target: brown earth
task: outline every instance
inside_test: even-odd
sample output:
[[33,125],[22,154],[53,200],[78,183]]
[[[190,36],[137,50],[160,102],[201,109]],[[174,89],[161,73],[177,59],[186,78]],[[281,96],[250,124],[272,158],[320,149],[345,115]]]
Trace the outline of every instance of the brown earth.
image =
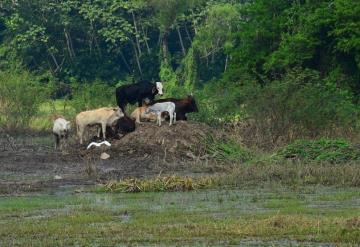
[[[108,147],[104,145],[100,147],[94,147],[87,150],[85,146],[80,146],[75,139],[71,140],[63,152],[55,151],[52,146],[53,142],[51,134],[38,136],[30,135],[19,135],[12,137],[4,134],[0,135],[0,193],[17,193],[25,191],[34,191],[64,186],[82,185],[93,184],[113,179],[119,179],[127,177],[145,177],[160,174],[187,174],[213,172],[218,165],[204,152],[204,138],[209,134],[219,137],[224,137],[218,131],[204,124],[179,121],[175,125],[171,126],[164,122],[162,126],[158,127],[153,123],[145,123],[138,125],[135,131],[124,136],[119,140],[110,140],[112,146]],[[105,160],[99,157],[104,151],[111,157]]]

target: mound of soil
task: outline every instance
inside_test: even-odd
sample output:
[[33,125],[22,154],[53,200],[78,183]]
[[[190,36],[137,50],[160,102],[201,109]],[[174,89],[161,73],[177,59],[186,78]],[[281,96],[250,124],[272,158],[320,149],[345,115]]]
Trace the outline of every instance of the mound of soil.
[[144,154],[155,155],[167,155],[175,160],[181,160],[189,156],[189,153],[193,153],[193,155],[199,154],[199,147],[201,147],[204,139],[208,134],[214,134],[214,130],[205,124],[180,121],[170,127],[168,124],[164,124],[160,127],[152,123],[146,123],[137,127],[136,131],[128,134],[119,140],[116,140],[113,144],[115,150],[120,151],[128,151],[144,155]]
[[90,154],[99,154],[105,150],[109,153],[111,157],[125,156],[132,157],[154,156],[171,161],[182,161],[202,155],[203,155],[204,140],[208,134],[219,136],[220,134],[206,124],[191,122],[180,121],[170,127],[168,124],[164,124],[160,127],[152,123],[143,123],[137,126],[136,131],[129,133],[118,140],[115,139],[111,141],[112,145],[111,148],[96,148],[96,147],[86,150],[82,154],[85,156],[93,156]]

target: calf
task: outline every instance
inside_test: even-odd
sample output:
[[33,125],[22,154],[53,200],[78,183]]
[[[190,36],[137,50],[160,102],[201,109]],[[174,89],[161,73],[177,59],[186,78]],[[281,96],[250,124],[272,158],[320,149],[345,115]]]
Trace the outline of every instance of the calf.
[[192,95],[188,95],[186,98],[180,99],[173,98],[161,99],[154,101],[154,103],[165,102],[172,102],[174,103],[176,107],[175,112],[176,110],[176,120],[182,120],[186,121],[187,119],[186,114],[189,113],[194,112],[198,112],[197,104],[196,103],[195,99]]
[[94,110],[86,111],[79,113],[76,117],[77,132],[81,145],[83,142],[83,135],[84,131],[87,126],[96,125],[98,124],[101,125],[101,129],[98,130],[98,136],[100,136],[100,130],[102,130],[103,139],[105,140],[106,136],[106,126],[112,126],[119,118],[124,116],[119,107],[113,108],[109,108],[103,107],[105,108],[101,108]]
[[128,103],[133,104],[138,102],[138,106],[142,106],[143,100],[147,100],[152,102],[157,94],[163,95],[163,86],[161,82],[152,83],[146,80],[142,80],[138,82],[133,84],[120,86],[116,90],[116,98],[118,106],[120,107],[124,114],[126,114],[125,107]]
[[[116,139],[120,139],[121,136],[119,135],[124,135],[131,132],[135,131],[135,120],[134,120],[129,117],[126,116],[119,118],[113,126],[108,126],[106,127],[106,131],[107,139],[109,140]],[[89,141],[93,142],[97,142],[101,140],[102,139],[97,136],[95,136]]]
[[155,121],[157,120],[157,116],[153,113],[146,113],[146,111],[147,107],[142,107],[144,106],[136,108],[133,112],[132,112],[130,117],[135,120],[136,123],[140,123],[141,120]]
[[60,117],[56,119],[55,118],[53,128],[53,132],[55,139],[55,149],[57,149],[59,147],[61,150],[61,142],[60,144],[61,139],[67,139],[69,134],[70,128],[70,122],[61,117]]
[[163,112],[168,112],[170,119],[169,127],[170,125],[171,127],[172,123],[175,123],[176,119],[175,104],[172,102],[163,102],[161,103],[157,103],[148,107],[146,110],[146,113],[154,112],[157,116],[157,122],[161,127],[161,116]]
[[122,135],[135,131],[135,121],[129,117],[125,116],[123,117],[122,117],[118,120],[117,121],[115,125],[115,132],[117,133],[124,134]]

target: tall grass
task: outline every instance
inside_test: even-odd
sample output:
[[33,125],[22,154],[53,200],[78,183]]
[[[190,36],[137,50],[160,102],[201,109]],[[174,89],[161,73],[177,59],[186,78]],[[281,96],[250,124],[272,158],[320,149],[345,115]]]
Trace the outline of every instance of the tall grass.
[[10,130],[21,129],[28,128],[32,118],[37,114],[40,106],[46,99],[46,91],[45,87],[41,85],[33,75],[26,71],[19,72],[17,71],[4,71],[0,73],[0,127]]

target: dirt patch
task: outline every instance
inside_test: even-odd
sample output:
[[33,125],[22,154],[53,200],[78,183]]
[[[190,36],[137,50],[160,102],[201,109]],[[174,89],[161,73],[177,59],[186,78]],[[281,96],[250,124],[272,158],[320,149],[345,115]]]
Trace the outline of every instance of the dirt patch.
[[[187,174],[197,172],[212,172],[214,167],[210,158],[204,155],[203,141],[207,134],[221,136],[218,131],[204,124],[179,121],[171,127],[164,123],[160,128],[153,123],[145,123],[138,125],[135,131],[124,136],[118,140],[111,140],[111,147],[103,146],[87,150],[85,146],[80,146],[73,138],[64,152],[54,151],[51,133],[38,136],[20,135],[8,137],[4,135],[0,137],[0,193],[7,193],[38,190],[56,187],[81,184],[93,184],[110,180],[131,177],[146,177],[160,174]],[[104,161],[99,157],[104,151],[111,156]]]

